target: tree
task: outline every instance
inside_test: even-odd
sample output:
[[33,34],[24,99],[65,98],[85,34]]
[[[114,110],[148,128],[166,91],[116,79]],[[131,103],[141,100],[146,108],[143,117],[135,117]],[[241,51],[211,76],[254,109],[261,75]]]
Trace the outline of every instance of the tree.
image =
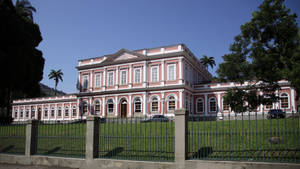
[[212,69],[216,64],[215,61],[213,57],[207,57],[206,55],[202,55],[204,56],[200,59],[200,63],[202,63],[206,68],[207,70],[208,68],[209,65]]
[[22,16],[26,18],[30,18],[28,19],[33,20],[33,12],[36,12],[36,9],[30,5],[32,4],[27,0],[17,0],[15,4],[15,8],[17,12],[20,16]]
[[26,18],[19,13],[11,0],[0,0],[0,18],[1,22],[0,27],[0,71],[2,74],[2,80],[0,84],[0,107],[2,110],[6,110],[6,116],[10,114],[11,103],[13,99],[39,96],[40,92],[40,88],[39,83],[42,79],[43,75],[44,59],[41,52],[36,48],[42,40],[41,34],[38,25],[33,22],[30,18]]
[[55,83],[55,91],[57,88],[57,84],[58,86],[59,81],[63,81],[62,76],[63,76],[63,72],[60,70],[62,69],[60,69],[56,71],[52,69],[49,74],[49,76],[48,74],[49,79],[54,79]]
[[238,82],[241,84],[246,81],[259,82],[261,83],[252,83],[247,88],[240,91],[236,90],[233,90],[227,93],[228,101],[235,99],[234,95],[241,95],[240,92],[244,92],[242,99],[250,104],[269,102],[264,99],[258,97],[250,99],[249,95],[249,91],[254,92],[256,95],[259,90],[266,94],[270,100],[275,101],[279,99],[274,96],[274,91],[279,88],[278,81],[284,79],[288,79],[298,92],[300,88],[299,74],[300,72],[300,66],[299,45],[300,39],[298,34],[299,30],[297,26],[296,19],[297,16],[284,6],[283,0],[266,0],[259,6],[259,10],[252,13],[252,19],[241,26],[241,33],[235,37],[235,41],[230,48],[231,53],[227,54],[223,56],[224,62],[220,64],[217,72],[220,78],[225,81],[231,81]]

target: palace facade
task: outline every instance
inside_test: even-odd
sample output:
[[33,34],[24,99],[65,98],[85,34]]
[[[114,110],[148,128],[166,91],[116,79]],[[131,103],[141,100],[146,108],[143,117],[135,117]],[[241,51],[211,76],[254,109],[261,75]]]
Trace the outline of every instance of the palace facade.
[[[227,114],[232,113],[228,105],[223,104],[223,100],[226,90],[235,86],[242,87],[247,85],[247,81],[244,85],[239,85],[232,83],[203,83],[211,80],[212,76],[187,47],[183,44],[173,45],[147,49],[133,50],[122,49],[113,54],[83,60],[79,60],[77,67],[78,75],[77,93],[53,97],[48,97],[14,100],[12,108],[12,116],[15,121],[21,121],[33,118],[43,120],[69,120],[84,119],[91,114],[102,117],[126,117],[149,116],[157,114],[163,114],[167,116],[174,116],[174,109],[183,108],[187,108],[192,116],[215,116],[221,113]],[[281,89],[275,92],[280,97],[280,101],[271,105],[260,105],[257,109],[257,113],[262,113],[274,108],[283,109],[288,113],[295,111],[296,103],[295,99],[296,95],[295,90],[290,85],[288,81],[279,81]]]

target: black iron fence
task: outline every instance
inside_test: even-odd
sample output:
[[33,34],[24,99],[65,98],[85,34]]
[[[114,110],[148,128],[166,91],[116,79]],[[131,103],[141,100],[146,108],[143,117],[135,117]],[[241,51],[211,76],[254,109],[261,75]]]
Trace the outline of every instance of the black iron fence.
[[36,154],[43,155],[51,156],[74,157],[85,157],[85,144],[86,124],[81,121],[68,122],[50,121],[39,121],[37,126],[38,128],[38,133],[36,137],[37,143],[37,149]]
[[174,161],[174,117],[164,118],[157,118],[137,117],[135,118],[118,118],[106,119],[106,121],[100,120],[99,129],[99,158],[122,159],[130,160],[134,160],[165,161]]
[[266,114],[250,113],[246,114],[242,113],[237,115],[223,115],[214,119],[207,117],[190,117],[190,120],[188,124],[188,159],[223,160],[254,161],[287,162],[300,162],[300,132],[299,115],[293,113],[284,118],[277,117],[273,118],[270,117]]
[[26,123],[24,122],[14,122],[13,124],[9,123],[1,123],[0,126],[0,153],[19,154],[25,154],[25,150],[26,130]]

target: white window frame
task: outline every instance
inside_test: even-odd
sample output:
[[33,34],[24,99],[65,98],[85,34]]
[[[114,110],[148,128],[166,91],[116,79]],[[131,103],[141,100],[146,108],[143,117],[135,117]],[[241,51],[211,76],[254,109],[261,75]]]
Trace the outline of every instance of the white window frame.
[[[76,106],[72,106],[72,115],[74,118],[77,114],[77,110]],[[74,113],[74,109],[75,111],[75,116]]]
[[[142,71],[141,73],[141,68],[134,68],[134,83],[139,84],[137,83],[141,83],[141,75]],[[137,79],[136,71],[139,70],[139,73],[140,71],[138,78],[138,82]]]
[[[141,97],[135,97],[134,100],[133,104],[134,102],[134,113],[142,113],[142,101]],[[140,112],[137,112],[136,109],[136,100],[139,99],[140,100],[139,104],[140,102]]]
[[[106,112],[107,110],[107,114],[114,114],[115,108],[115,102],[113,98],[109,98],[106,103],[107,107],[107,108]],[[110,101],[111,100],[113,105],[113,109],[112,110],[114,111],[110,112],[109,109],[108,102]]]
[[[69,112],[70,114],[69,108],[67,105],[64,109],[64,116],[69,117]],[[66,114],[66,109],[68,113],[68,115],[66,115]]]
[[[108,71],[108,73],[107,74],[109,75],[107,76],[107,84],[108,84],[108,86],[113,86],[114,85],[114,71]],[[112,77],[111,77],[111,81],[110,81],[110,74]],[[112,82],[112,83],[111,83]]]
[[[160,100],[159,96],[155,95],[153,95],[150,99],[150,110],[151,114],[157,114],[159,112],[160,108]],[[157,111],[153,111],[152,108],[153,107],[152,104],[154,98],[157,98],[158,106],[158,107]]]
[[[151,74],[150,72],[151,78],[151,82],[159,82],[159,66],[157,65],[155,66],[151,66]],[[153,72],[154,74],[153,69],[155,69],[156,68],[157,69],[156,78],[157,79],[153,79]]]
[[84,90],[89,88],[88,87],[89,79],[88,81],[89,75],[83,75],[83,82],[82,87]]
[[[57,112],[57,117],[62,117],[62,107],[58,107]],[[60,111],[60,116],[59,114]]]
[[[217,103],[217,99],[215,97],[211,97],[207,100],[209,100],[209,112],[217,112],[218,108],[217,105],[218,107]],[[215,104],[216,110],[215,111],[211,111],[211,100],[214,99],[215,100]]]
[[[81,104],[81,116],[86,116],[88,113],[88,103],[85,99]],[[86,104],[86,112],[84,112],[85,106]]]
[[[45,108],[43,112],[43,116],[45,117],[49,117],[49,115],[48,108]],[[51,114],[50,113],[50,115],[51,115]]]
[[[280,102],[280,108],[283,109],[290,109],[290,103],[289,94],[285,92],[280,94],[280,100],[279,98]],[[284,94],[288,95],[286,96],[288,100],[288,107],[286,108],[282,108],[281,99],[281,98],[283,94]]]
[[[196,112],[197,114],[204,113],[204,106],[205,108],[204,99],[202,98],[197,98],[196,101]],[[202,111],[198,111],[198,102],[200,102],[201,101],[203,106],[202,107]]]
[[[96,73],[95,74],[95,80],[94,84],[95,88],[100,88],[101,86],[101,74],[102,73],[98,72]],[[99,79],[96,78],[99,77]]]
[[[127,83],[128,72],[127,69],[121,69],[120,72],[120,84],[122,85],[126,85]],[[123,80],[123,72],[125,72],[125,83]]]
[[[100,115],[101,111],[101,104],[100,99],[99,101],[98,99],[94,101],[94,115],[99,115]],[[98,102],[99,108],[99,112],[96,114],[96,105],[97,107],[96,103]]]
[[[170,111],[172,112],[176,110],[177,108],[177,99],[176,95],[172,94],[171,94],[167,96],[167,101],[166,99],[167,103],[167,109],[168,113]],[[170,110],[169,108],[169,102],[171,101],[175,101],[175,106],[174,110]],[[174,99],[175,100],[170,100],[170,96],[171,98],[173,95]]]
[[[167,67],[167,80],[171,81],[175,81],[176,79],[176,63],[171,63],[173,64],[168,64]],[[172,79],[171,77],[171,73],[170,68],[171,67],[174,66],[174,70],[173,71],[174,75]]]

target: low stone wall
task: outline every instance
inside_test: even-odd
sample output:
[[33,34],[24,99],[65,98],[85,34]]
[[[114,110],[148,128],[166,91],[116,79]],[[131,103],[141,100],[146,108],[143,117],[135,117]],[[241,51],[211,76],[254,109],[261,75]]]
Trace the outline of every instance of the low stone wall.
[[125,169],[123,168],[130,169],[264,169],[268,168],[277,169],[300,169],[300,164],[286,163],[277,163],[255,162],[243,162],[221,161],[215,161],[193,160],[187,160],[183,163],[169,162],[158,162],[136,161],[120,160],[102,159],[84,160],[86,159],[68,158],[55,157],[43,156],[32,156],[28,157],[19,155],[10,155],[0,154],[0,164],[10,164],[33,165],[39,165],[59,167],[66,167],[80,169]]

